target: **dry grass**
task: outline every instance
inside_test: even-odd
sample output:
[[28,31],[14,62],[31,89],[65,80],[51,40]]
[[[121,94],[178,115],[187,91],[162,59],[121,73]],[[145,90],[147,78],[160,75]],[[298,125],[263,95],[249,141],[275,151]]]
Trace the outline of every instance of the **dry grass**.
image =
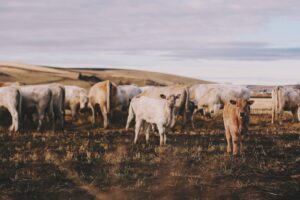
[[[121,129],[104,130],[86,123],[82,124],[68,122],[66,131],[55,133],[50,132],[38,133],[31,130],[25,132],[12,134],[2,131],[0,135],[0,157],[1,163],[0,174],[1,196],[14,199],[75,199],[200,199],[292,199],[299,196],[300,172],[299,132],[300,126],[292,123],[285,119],[286,126],[270,125],[269,121],[270,115],[252,115],[250,131],[245,140],[246,156],[231,157],[225,153],[226,147],[222,121],[220,117],[213,120],[203,120],[197,116],[197,124],[198,130],[192,135],[178,131],[168,134],[168,144],[164,147],[158,147],[159,139],[153,133],[150,137],[150,144],[145,143],[144,135],[140,135],[137,145],[133,145],[133,131],[125,132]],[[123,126],[114,123],[114,127]],[[190,134],[190,127],[186,127]]]
[[271,114],[272,108],[272,101],[271,103],[272,99],[270,98],[252,98],[253,101],[254,99],[254,103],[251,107],[251,112],[257,114]]
[[[99,126],[93,127],[86,118],[72,124],[68,116],[66,131],[54,133],[50,131],[38,133],[32,129],[18,133],[9,133],[4,130],[0,131],[0,199],[252,199],[297,199],[300,194],[300,156],[299,145],[300,123],[290,123],[290,114],[286,113],[284,117],[284,125],[270,125],[271,115],[267,114],[270,109],[270,99],[256,99],[252,111],[249,134],[245,136],[246,155],[233,157],[225,153],[226,144],[222,119],[220,116],[213,119],[203,119],[198,116],[196,121],[197,131],[192,131],[189,125],[184,132],[180,131],[180,127],[174,132],[169,132],[166,147],[158,147],[159,140],[157,136],[151,135],[149,144],[145,143],[144,135],[140,135],[137,145],[133,145],[133,130],[124,133],[124,114],[120,120],[120,112],[115,119],[114,129],[106,130],[99,128],[101,122],[97,122]],[[19,81],[29,84],[55,81],[67,84],[74,84],[89,88],[90,83],[76,79],[79,70],[66,70],[19,65],[10,66],[6,64],[1,66],[0,80]],[[192,80],[179,77],[147,73],[144,78],[140,78],[142,72],[123,70],[83,70],[83,74],[96,74],[98,78],[117,80],[122,76],[141,84],[148,78],[164,84],[179,82],[185,83]]]

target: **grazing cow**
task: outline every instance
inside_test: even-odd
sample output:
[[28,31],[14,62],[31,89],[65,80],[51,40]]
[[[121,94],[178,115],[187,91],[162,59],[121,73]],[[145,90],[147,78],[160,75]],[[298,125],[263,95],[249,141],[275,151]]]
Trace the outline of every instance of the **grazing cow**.
[[276,86],[272,91],[272,125],[277,119],[281,125],[282,121],[282,116],[284,111],[291,111],[293,115],[293,121],[297,122],[298,120],[299,122],[298,111],[300,103],[300,90],[290,87]]
[[121,108],[123,111],[127,111],[128,110],[131,99],[141,93],[143,91],[136,85],[120,85],[118,86],[117,87],[117,94],[119,106],[121,106]]
[[54,117],[54,121],[53,125],[54,125],[53,129],[55,129],[56,122],[59,121],[60,126],[63,130],[64,128],[64,124],[65,110],[64,106],[65,102],[65,88],[63,85],[56,83],[51,83],[53,84],[49,84],[41,85],[42,86],[49,87],[52,93],[53,107]]
[[161,99],[161,93],[165,96],[172,96],[170,95],[181,96],[179,97],[181,98],[176,101],[175,109],[173,110],[175,117],[171,119],[173,120],[170,127],[174,128],[176,121],[176,120],[179,115],[183,116],[183,127],[184,127],[188,119],[187,118],[188,109],[189,105],[189,94],[188,89],[184,86],[179,86],[176,85],[172,86],[162,86],[164,87],[158,86],[159,87],[153,86],[149,86],[140,94],[137,96],[143,96],[150,97],[158,99]]
[[1,87],[0,90],[0,108],[6,108],[9,112],[10,114],[12,119],[12,123],[9,129],[11,131],[18,131],[19,129],[19,121],[21,113],[21,109],[22,98],[20,92],[17,87]]
[[87,107],[88,105],[88,93],[86,89],[76,86],[65,86],[66,93],[65,104],[65,108],[71,110],[72,117],[73,121],[77,116],[79,109],[83,109]]
[[193,128],[195,128],[194,123],[194,117],[196,113],[200,111],[204,115],[209,117],[212,115],[216,114],[223,108],[225,103],[231,99],[242,98],[246,100],[250,100],[250,91],[247,87],[242,86],[223,84],[199,84],[193,86],[189,89],[190,99],[195,105],[196,108],[193,112],[191,120]]
[[[138,96],[132,99],[130,104],[128,117],[126,126],[126,130],[128,130],[130,123],[135,116],[136,125],[135,123],[135,134],[134,143],[138,142],[137,141],[138,135],[143,122],[145,122],[148,124],[155,124],[158,129],[160,137],[160,145],[166,144],[166,133],[165,129],[169,127],[172,123],[174,116],[175,118],[174,112],[176,101],[180,96],[180,94],[176,96],[175,95],[171,95],[167,97],[161,93],[160,98],[162,99],[158,99],[145,96]],[[149,135],[149,125],[146,134],[146,140],[148,143]]]
[[246,100],[242,98],[239,98],[235,100],[229,100],[231,101],[225,103],[223,114],[223,118],[224,122],[225,132],[227,143],[227,152],[230,153],[232,152],[231,143],[232,141],[233,149],[233,155],[236,155],[238,152],[238,145],[240,145],[240,153],[243,153],[243,146],[242,142],[243,138],[243,135],[247,133],[248,129],[248,126],[250,118],[250,105],[252,105],[254,101],[250,100]]
[[103,117],[104,128],[108,128],[109,124],[110,113],[113,109],[115,107],[118,105],[117,94],[117,86],[116,84],[112,82],[107,80],[107,81],[100,82],[94,85],[90,88],[88,96],[89,98],[89,102],[88,107],[92,110],[93,118],[93,124],[95,124],[95,109],[98,104]]
[[19,87],[20,93],[21,91],[22,101],[22,115],[23,121],[26,115],[29,118],[31,118],[33,113],[37,113],[38,115],[38,124],[37,131],[41,131],[42,129],[43,122],[45,119],[47,113],[52,121],[52,125],[53,129],[55,127],[54,122],[54,116],[53,103],[52,92],[48,85],[29,85],[27,86],[23,86]]

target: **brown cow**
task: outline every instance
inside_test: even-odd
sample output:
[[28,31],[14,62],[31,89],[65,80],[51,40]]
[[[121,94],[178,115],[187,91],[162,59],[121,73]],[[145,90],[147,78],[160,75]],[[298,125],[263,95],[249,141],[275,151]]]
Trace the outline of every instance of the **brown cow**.
[[243,153],[243,148],[242,144],[243,136],[248,130],[249,119],[250,111],[250,106],[255,102],[251,100],[247,100],[240,98],[236,99],[238,100],[231,100],[227,103],[225,103],[223,114],[223,118],[224,122],[225,132],[227,143],[227,153],[231,153],[232,152],[231,141],[232,139],[233,149],[233,155],[236,155],[238,152],[238,145],[240,145],[240,153]]
[[89,102],[88,107],[92,110],[93,118],[92,123],[95,124],[95,108],[98,104],[103,117],[104,128],[108,128],[109,124],[109,118],[110,113],[114,107],[116,107],[118,103],[117,98],[117,86],[116,84],[112,82],[107,80],[107,81],[100,82],[94,85],[90,88],[88,96],[89,98]]

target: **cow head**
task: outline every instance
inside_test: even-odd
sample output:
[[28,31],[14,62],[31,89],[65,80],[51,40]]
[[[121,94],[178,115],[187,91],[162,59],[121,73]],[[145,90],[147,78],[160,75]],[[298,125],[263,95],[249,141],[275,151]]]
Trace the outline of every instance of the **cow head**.
[[168,104],[170,108],[173,108],[174,107],[176,103],[176,99],[180,98],[181,95],[179,94],[175,96],[176,95],[171,95],[167,97],[163,94],[160,94],[161,99],[166,99]]
[[249,115],[250,111],[250,105],[251,105],[255,102],[252,100],[238,99],[236,100],[230,100],[230,104],[236,106],[236,114],[241,118],[245,118]]
[[88,98],[86,94],[80,94],[80,109],[83,109],[87,107],[89,99]]

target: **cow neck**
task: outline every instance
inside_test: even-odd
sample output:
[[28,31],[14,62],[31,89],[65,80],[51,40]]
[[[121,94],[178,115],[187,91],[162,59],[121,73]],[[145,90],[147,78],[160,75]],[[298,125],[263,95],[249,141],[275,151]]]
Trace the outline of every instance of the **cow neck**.
[[169,106],[166,101],[166,105],[167,105],[165,108],[165,113],[167,114],[168,118],[168,123],[167,121],[168,124],[172,122],[173,117],[173,113],[175,106],[176,105],[172,106]]

